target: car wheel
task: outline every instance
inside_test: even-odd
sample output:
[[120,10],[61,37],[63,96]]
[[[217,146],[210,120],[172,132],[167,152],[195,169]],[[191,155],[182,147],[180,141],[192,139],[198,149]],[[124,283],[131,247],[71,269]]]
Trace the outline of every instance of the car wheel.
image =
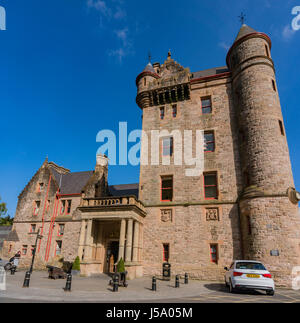
[[266,294],[270,296],[274,296],[275,292],[276,291],[272,290],[270,291],[266,291]]
[[12,266],[12,264],[8,263],[4,266],[5,271],[6,270],[7,271],[11,270]]
[[231,280],[230,279],[229,285],[229,289],[230,293],[234,293],[235,291],[235,289],[233,288]]

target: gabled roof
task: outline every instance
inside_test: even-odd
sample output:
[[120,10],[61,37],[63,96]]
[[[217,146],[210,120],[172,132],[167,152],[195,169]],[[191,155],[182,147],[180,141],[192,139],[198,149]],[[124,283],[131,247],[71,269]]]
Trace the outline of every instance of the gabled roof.
[[109,186],[109,192],[111,195],[112,196],[120,197],[124,196],[128,196],[132,195],[137,197],[138,199],[139,191],[139,184],[137,183],[133,184],[115,185]]

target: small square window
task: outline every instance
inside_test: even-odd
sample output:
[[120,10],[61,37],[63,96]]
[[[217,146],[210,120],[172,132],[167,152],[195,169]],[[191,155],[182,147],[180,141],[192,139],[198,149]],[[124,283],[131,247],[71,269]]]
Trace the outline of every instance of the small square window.
[[202,114],[208,114],[212,113],[212,107],[211,98],[202,98],[201,100]]
[[30,233],[35,233],[36,231],[36,224],[31,224]]

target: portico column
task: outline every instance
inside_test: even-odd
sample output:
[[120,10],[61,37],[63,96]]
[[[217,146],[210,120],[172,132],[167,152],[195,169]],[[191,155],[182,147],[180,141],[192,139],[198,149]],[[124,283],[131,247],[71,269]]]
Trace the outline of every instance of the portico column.
[[80,259],[80,261],[82,260],[84,245],[85,240],[86,226],[86,222],[84,219],[81,223],[81,227],[80,236],[79,242],[78,255]]
[[126,221],[127,220],[123,219],[121,221],[120,235],[119,246],[119,250],[118,261],[122,258],[124,260],[125,242],[126,225]]
[[132,237],[133,225],[133,221],[134,220],[130,219],[128,221],[127,233],[126,240],[126,250],[125,261],[127,262],[131,262],[132,252]]
[[139,240],[139,222],[135,221],[134,228],[134,236],[133,253],[133,262],[137,262],[138,260],[138,256]]
[[92,258],[92,225],[93,221],[91,218],[89,221],[88,219],[87,230],[86,240],[85,247],[85,260],[91,260]]

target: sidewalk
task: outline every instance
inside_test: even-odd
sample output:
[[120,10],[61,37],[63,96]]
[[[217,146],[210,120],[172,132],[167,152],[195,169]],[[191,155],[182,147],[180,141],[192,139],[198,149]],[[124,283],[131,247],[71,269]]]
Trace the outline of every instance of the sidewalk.
[[72,287],[72,292],[66,292],[62,289],[65,287],[66,280],[54,280],[48,279],[48,272],[35,272],[31,275],[30,288],[22,288],[25,274],[25,272],[16,272],[14,276],[7,272],[6,281],[6,291],[0,291],[0,303],[2,298],[17,299],[25,301],[72,302],[97,302],[144,301],[155,302],[155,300],[181,298],[198,296],[204,293],[206,294],[214,292],[205,288],[205,282],[194,281],[190,280],[188,285],[183,284],[183,280],[181,280],[180,288],[175,288],[175,279],[170,281],[165,281],[157,280],[157,292],[151,291],[152,278],[146,277],[127,282],[129,283],[128,288],[119,287],[119,293],[113,293],[111,288],[108,284],[110,277],[105,275],[101,275],[94,277],[83,277],[73,276]]

